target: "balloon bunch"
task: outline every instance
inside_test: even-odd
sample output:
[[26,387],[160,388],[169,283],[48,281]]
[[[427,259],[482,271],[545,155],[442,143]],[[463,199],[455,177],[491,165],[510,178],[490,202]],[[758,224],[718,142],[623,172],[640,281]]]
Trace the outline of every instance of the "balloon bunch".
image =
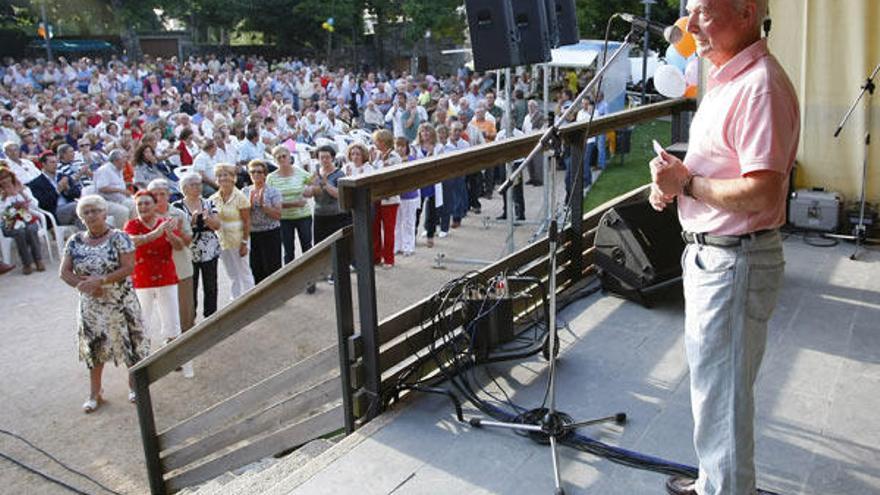
[[335,28],[334,26],[335,22],[334,18],[330,16],[326,21],[322,23],[322,29],[323,29],[331,33],[334,32]]
[[667,49],[665,56],[666,65],[659,66],[654,73],[654,85],[658,92],[666,97],[675,98],[680,97],[693,98],[697,97],[697,83],[699,78],[696,51],[696,43],[692,34],[687,31],[687,17],[682,17],[676,21],[675,25],[682,31],[683,36],[677,43],[671,44]]

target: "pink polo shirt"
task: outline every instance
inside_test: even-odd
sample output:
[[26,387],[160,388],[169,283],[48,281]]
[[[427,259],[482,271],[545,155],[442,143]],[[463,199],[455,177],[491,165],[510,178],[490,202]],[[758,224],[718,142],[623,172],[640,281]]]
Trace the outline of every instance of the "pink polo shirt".
[[[768,170],[785,175],[781,187],[787,192],[791,168],[795,159],[799,138],[799,108],[795,90],[778,61],[768,52],[766,41],[762,39],[743,50],[721,67],[711,69],[708,79],[708,88],[692,121],[689,147],[684,163],[693,174],[709,178],[739,178],[756,171]],[[774,207],[756,213],[732,212],[716,208],[689,197],[679,196],[679,217],[684,231],[710,233],[717,235],[738,235],[781,226],[785,221],[785,200],[780,200]]]

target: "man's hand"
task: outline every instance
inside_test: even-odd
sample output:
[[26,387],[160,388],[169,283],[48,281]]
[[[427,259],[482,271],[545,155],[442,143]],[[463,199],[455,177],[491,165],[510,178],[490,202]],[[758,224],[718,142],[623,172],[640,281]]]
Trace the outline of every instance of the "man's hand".
[[662,211],[674,200],[674,196],[668,196],[661,193],[657,188],[655,184],[652,184],[650,193],[649,198],[649,202],[653,208],[657,211]]
[[665,151],[650,161],[650,165],[653,185],[652,190],[656,189],[658,193],[664,197],[671,199],[678,195],[682,194],[684,185],[688,178],[689,174],[688,170],[681,160]]

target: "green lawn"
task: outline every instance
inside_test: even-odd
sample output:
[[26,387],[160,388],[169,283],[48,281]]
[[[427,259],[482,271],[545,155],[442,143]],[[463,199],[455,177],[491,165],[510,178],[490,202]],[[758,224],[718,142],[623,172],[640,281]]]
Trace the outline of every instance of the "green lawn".
[[648,163],[655,155],[650,140],[655,139],[665,147],[670,145],[671,133],[671,123],[662,121],[652,121],[635,126],[633,134],[631,152],[625,155],[622,165],[620,155],[609,156],[606,168],[592,187],[584,200],[584,212],[588,211],[617,196],[650,182],[650,174]]

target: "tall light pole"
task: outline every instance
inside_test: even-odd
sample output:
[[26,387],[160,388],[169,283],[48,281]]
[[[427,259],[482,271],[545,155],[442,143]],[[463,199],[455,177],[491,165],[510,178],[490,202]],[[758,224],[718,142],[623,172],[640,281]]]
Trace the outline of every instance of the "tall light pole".
[[[645,29],[642,34],[643,38],[643,52],[641,96],[641,104],[643,105],[647,104],[646,85],[647,87],[647,59],[649,47],[649,30]],[[641,0],[645,7],[645,12],[644,17],[650,21],[651,16],[651,6],[656,3],[656,0]]]
[[424,35],[425,43],[425,62],[426,74],[431,73],[429,60],[430,42],[432,34],[431,29],[427,29]]
[[52,61],[52,53],[50,43],[51,38],[49,24],[47,20],[46,9],[46,2],[49,0],[44,0],[41,4],[41,16],[44,29],[44,38],[46,49],[47,58],[47,62]]

